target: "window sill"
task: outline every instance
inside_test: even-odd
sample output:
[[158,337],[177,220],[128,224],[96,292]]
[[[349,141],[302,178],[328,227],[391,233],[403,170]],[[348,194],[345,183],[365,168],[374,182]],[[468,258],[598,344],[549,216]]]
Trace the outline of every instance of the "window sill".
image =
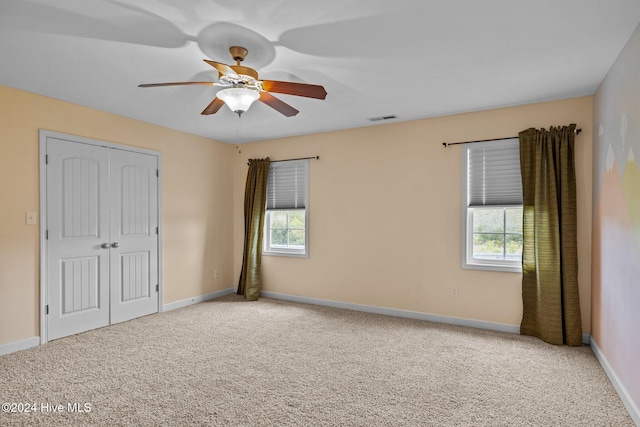
[[308,258],[308,254],[306,253],[288,252],[284,252],[264,251],[263,249],[262,255],[268,256],[285,257],[304,258]]
[[522,269],[521,265],[502,265],[490,264],[468,263],[463,262],[462,267],[464,269],[478,270],[491,271],[501,272],[518,273],[522,273]]

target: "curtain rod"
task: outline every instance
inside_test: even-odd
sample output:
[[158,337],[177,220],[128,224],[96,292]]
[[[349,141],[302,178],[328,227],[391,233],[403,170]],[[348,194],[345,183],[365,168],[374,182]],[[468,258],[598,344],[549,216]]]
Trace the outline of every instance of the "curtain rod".
[[[494,141],[505,140],[511,139],[518,138],[518,136],[512,136],[514,137],[497,138],[481,140],[469,141],[452,143],[448,143],[444,142],[442,143],[445,148],[449,146],[455,145],[466,144]],[[582,131],[582,129],[577,129],[574,131],[576,135],[579,135]]]
[[[271,163],[282,162],[286,161],[303,160],[308,160],[313,159],[317,160],[321,157],[317,156],[313,156],[309,157],[305,157],[289,159],[277,160],[271,160]],[[248,162],[247,164],[249,164]]]

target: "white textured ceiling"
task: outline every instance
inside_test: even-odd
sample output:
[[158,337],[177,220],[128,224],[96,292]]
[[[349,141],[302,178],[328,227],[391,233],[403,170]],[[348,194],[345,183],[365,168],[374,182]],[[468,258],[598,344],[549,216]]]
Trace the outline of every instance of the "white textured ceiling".
[[[401,121],[593,94],[640,20],[640,1],[634,0],[157,0],[0,0],[0,84],[231,143],[243,142],[373,125],[367,118],[396,114]],[[243,65],[258,69],[261,78],[321,84],[329,92],[325,101],[275,94],[301,112],[290,119],[258,101],[242,116],[240,140],[237,136],[237,116],[225,106],[214,116],[199,115],[215,96],[217,88],[202,86],[138,88],[139,83],[216,80],[217,72],[201,60],[205,58],[229,64],[233,62],[227,50],[230,45],[246,46],[250,52]]]

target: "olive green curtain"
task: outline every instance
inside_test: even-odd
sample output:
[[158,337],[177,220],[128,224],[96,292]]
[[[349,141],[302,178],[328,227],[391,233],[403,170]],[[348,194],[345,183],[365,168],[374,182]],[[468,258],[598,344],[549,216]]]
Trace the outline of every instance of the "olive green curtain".
[[259,298],[261,287],[261,263],[263,236],[263,229],[265,214],[267,181],[270,159],[250,159],[245,188],[244,209],[244,243],[242,268],[237,291],[237,295],[244,295],[246,300],[253,301]]
[[520,334],[535,336],[551,344],[577,346],[582,345],[582,335],[578,280],[575,168],[574,161],[575,125],[547,130],[527,129],[519,134],[521,168],[523,192],[523,227],[522,282],[523,316]]

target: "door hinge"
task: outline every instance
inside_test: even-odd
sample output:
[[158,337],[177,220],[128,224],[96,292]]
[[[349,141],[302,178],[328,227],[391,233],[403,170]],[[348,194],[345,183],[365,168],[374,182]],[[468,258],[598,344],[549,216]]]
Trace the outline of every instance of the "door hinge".
[[45,156],[45,164],[48,164],[49,157],[47,153]]
[[49,307],[48,303],[45,307],[45,314],[48,315],[49,313]]
[[156,176],[159,177],[159,169],[156,169]]
[[45,235],[45,240],[48,240],[49,234],[48,230],[46,230]]
[[157,284],[156,287],[156,292],[159,292],[159,284]]
[[155,231],[157,236],[159,233],[159,227],[156,227]]

